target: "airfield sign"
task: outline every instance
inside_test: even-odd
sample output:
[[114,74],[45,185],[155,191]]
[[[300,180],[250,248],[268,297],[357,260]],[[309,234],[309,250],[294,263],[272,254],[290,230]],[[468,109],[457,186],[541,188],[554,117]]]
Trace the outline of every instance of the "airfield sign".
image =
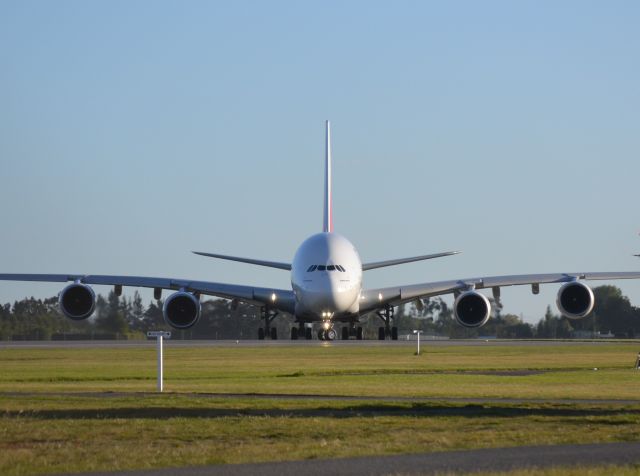
[[164,338],[171,339],[171,332],[165,331],[147,331],[147,337],[155,337],[157,342],[157,391],[162,393],[163,389],[163,342]]
[[171,332],[165,331],[148,331],[147,333],[147,337],[160,337],[167,338],[167,339],[171,338]]

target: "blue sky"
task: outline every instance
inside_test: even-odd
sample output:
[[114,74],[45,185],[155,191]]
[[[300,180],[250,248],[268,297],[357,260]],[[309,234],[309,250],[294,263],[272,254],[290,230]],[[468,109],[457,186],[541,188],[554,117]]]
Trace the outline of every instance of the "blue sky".
[[[640,261],[631,254],[640,252],[638,198],[640,135],[640,3],[632,1],[594,2],[585,1],[315,2],[3,1],[0,5],[0,224],[0,267],[3,272],[46,272],[149,275],[287,287],[290,276],[285,272],[191,256],[190,249],[289,261],[303,238],[322,229],[323,120],[332,119],[334,151],[334,223],[368,261],[459,249],[461,256],[367,272],[364,285],[381,286],[486,275],[543,272],[638,270]],[[504,309],[536,322],[555,299],[556,286],[546,286],[538,297],[524,289],[503,289]],[[2,283],[0,302],[58,293],[58,285]],[[618,283],[635,304],[640,306],[640,283]]]

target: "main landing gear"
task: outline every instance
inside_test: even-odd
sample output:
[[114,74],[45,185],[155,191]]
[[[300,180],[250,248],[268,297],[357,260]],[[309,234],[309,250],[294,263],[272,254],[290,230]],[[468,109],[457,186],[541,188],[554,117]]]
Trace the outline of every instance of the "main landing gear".
[[258,335],[258,340],[264,340],[265,336],[269,336],[273,340],[277,340],[277,330],[275,327],[271,327],[271,322],[277,317],[279,313],[275,310],[270,309],[264,306],[260,308],[261,318],[265,320],[264,328],[259,328]]
[[291,327],[291,340],[303,339],[310,340],[312,339],[312,327],[306,327],[304,323],[300,323],[298,327]]
[[398,331],[397,327],[391,327],[391,321],[394,316],[394,308],[388,305],[383,309],[375,312],[384,323],[384,327],[379,327],[378,332],[378,340],[386,340],[388,337],[392,340],[398,340]]
[[357,328],[354,323],[352,323],[348,326],[342,327],[342,334],[341,336],[342,340],[348,340],[352,338],[359,340],[363,340],[363,328],[359,326]]

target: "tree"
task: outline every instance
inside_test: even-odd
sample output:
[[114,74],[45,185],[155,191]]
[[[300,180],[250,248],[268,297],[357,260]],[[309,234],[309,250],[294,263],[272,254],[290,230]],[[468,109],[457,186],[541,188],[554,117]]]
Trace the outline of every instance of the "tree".
[[536,328],[535,338],[549,338],[553,339],[562,338],[570,338],[573,329],[567,318],[553,314],[550,306],[547,307],[544,318],[540,320]]
[[497,329],[496,336],[500,338],[518,339],[521,338],[532,338],[534,334],[532,326],[529,324],[524,322],[519,316],[512,314],[506,314],[501,319],[501,326]]
[[130,313],[127,321],[131,329],[140,331],[144,330],[145,307],[144,306],[140,294],[136,289],[133,299],[130,304]]
[[117,335],[125,335],[128,331],[128,327],[118,295],[112,290],[109,294],[105,305],[101,304],[96,319],[96,326],[103,331]]
[[142,327],[144,331],[155,330],[167,330],[170,328],[165,323],[162,310],[163,306],[163,300],[156,300],[155,302],[151,301],[144,314]]
[[631,305],[629,300],[618,287],[610,285],[603,285],[593,289],[595,300],[594,312],[596,321],[599,328],[603,331],[609,331],[618,337],[633,337],[640,329],[640,323],[637,322],[636,315],[636,311]]

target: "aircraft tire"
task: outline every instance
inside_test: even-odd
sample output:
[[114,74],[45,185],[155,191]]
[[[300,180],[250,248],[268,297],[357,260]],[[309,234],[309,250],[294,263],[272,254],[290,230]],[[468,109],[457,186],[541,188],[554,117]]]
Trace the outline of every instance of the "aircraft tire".
[[264,340],[265,336],[265,332],[263,328],[259,328],[258,333],[258,339],[260,340]]
[[304,334],[307,341],[312,339],[312,329],[310,328],[305,328]]
[[379,327],[378,332],[378,340],[380,340],[384,341],[386,337],[385,332],[385,327]]
[[273,327],[270,331],[270,335],[272,340],[277,340],[277,328]]
[[397,341],[398,339],[398,328],[396,327],[392,327],[391,330],[391,339]]
[[297,327],[292,327],[291,330],[291,340],[297,340],[298,338],[298,331]]
[[363,340],[363,328],[361,327],[357,327],[356,335],[356,339],[359,340]]
[[342,340],[349,340],[349,328],[347,327],[343,327],[342,330]]
[[325,331],[325,338],[326,340],[331,341],[335,340],[337,338],[337,334],[336,330],[332,327]]
[[325,332],[322,328],[321,330],[319,330],[317,335],[319,340],[325,340]]

